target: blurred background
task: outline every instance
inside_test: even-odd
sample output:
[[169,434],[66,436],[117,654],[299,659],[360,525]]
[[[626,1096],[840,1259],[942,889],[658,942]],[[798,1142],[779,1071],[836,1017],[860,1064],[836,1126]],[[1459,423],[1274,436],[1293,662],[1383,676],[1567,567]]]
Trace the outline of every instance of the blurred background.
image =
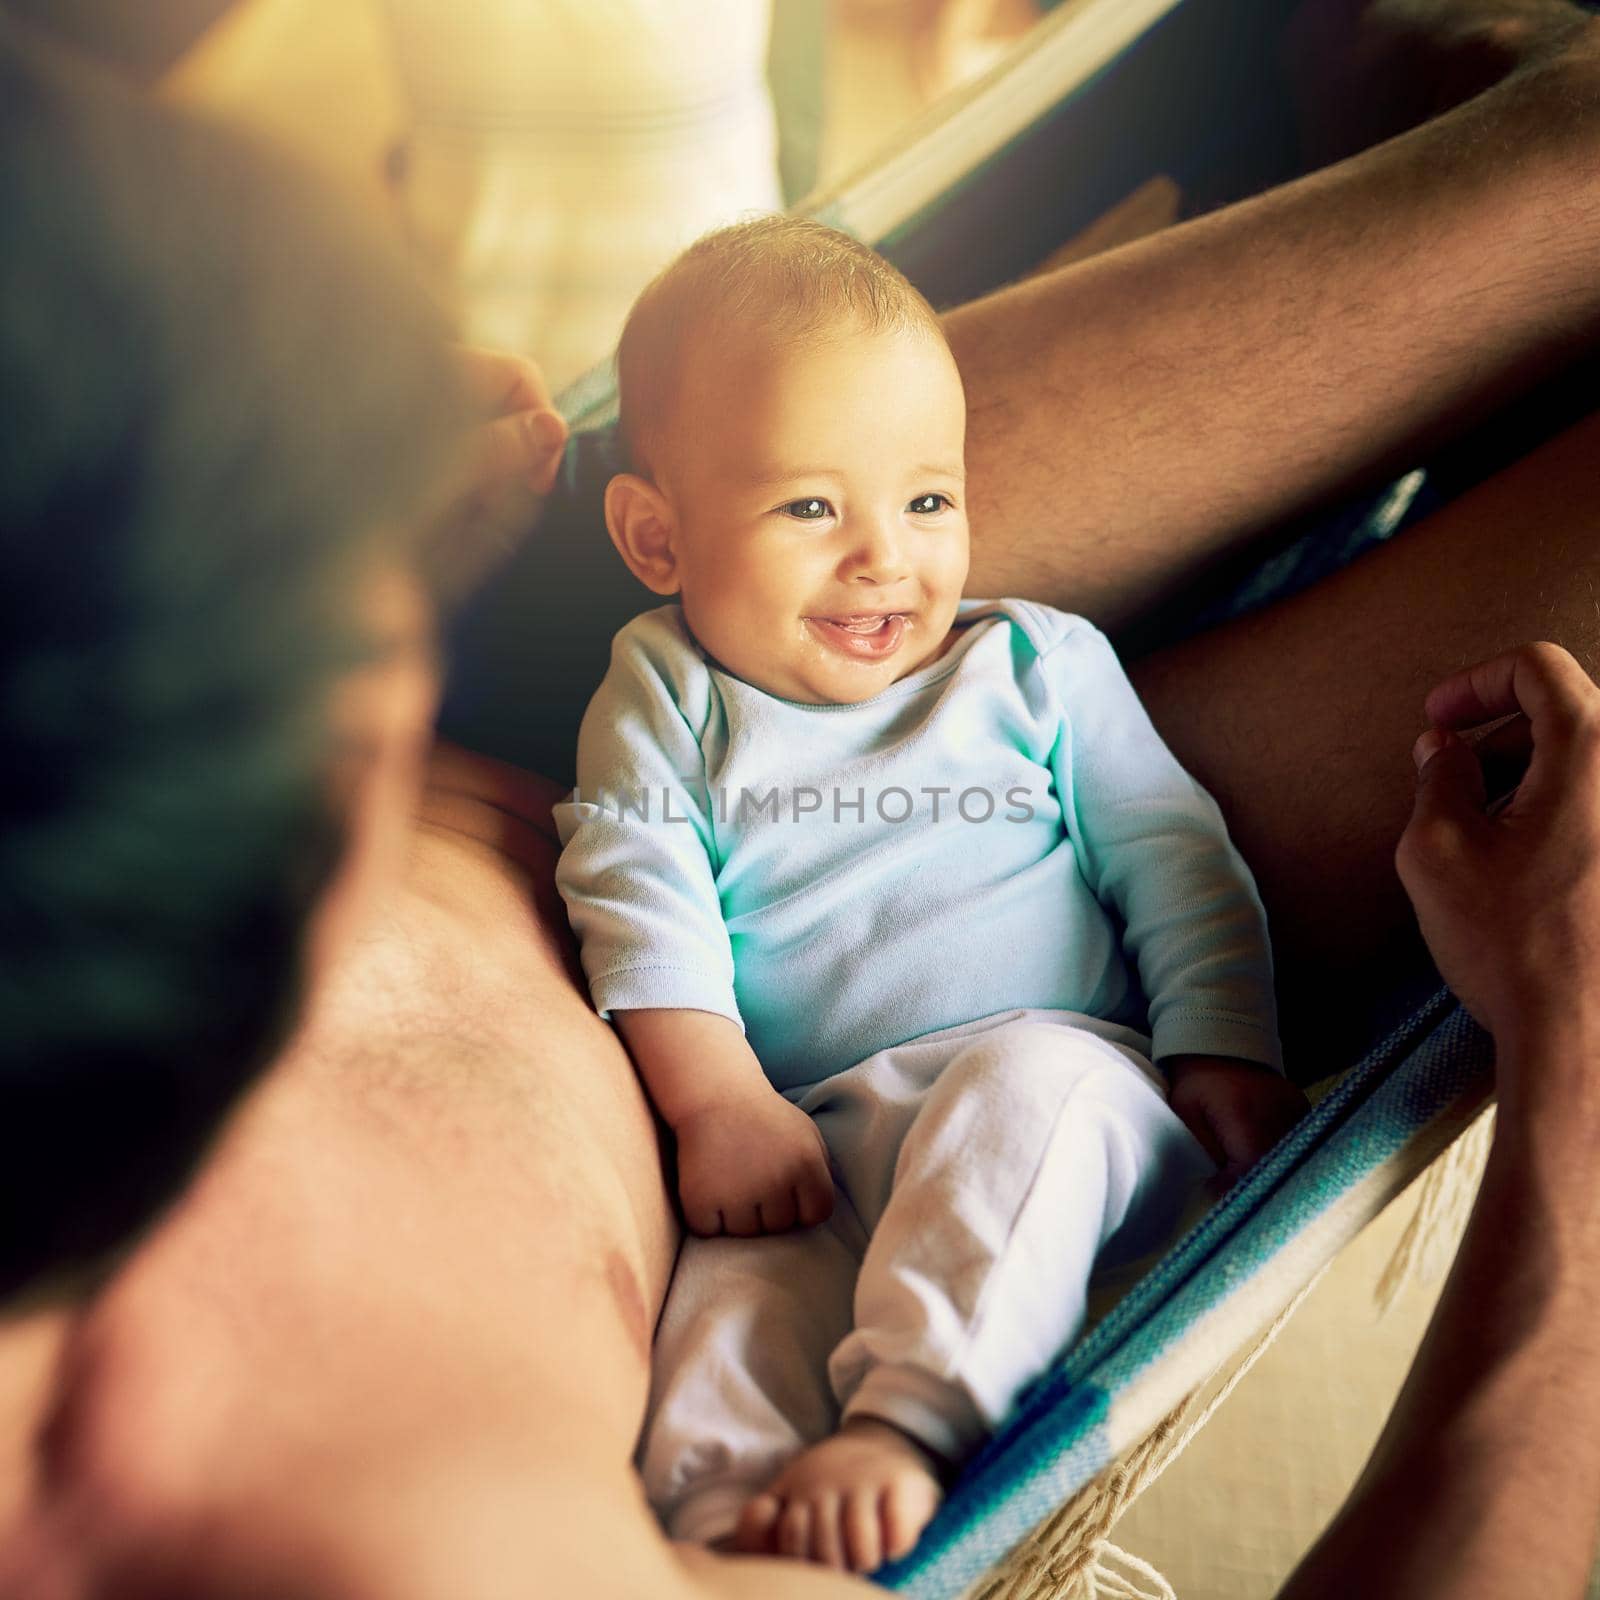
[[746,213],[784,208],[867,160],[931,102],[985,70],[1038,21],[1050,0],[536,0],[244,0],[170,72],[168,92],[242,117],[335,171],[364,201],[386,206],[468,340],[535,355],[558,390],[611,350],[628,307],[643,284],[695,236]]
[[[465,338],[534,355],[558,390],[609,353],[634,294],[675,252],[705,229],[753,210],[775,209],[840,181],[898,140],[908,125],[1022,45],[1054,0],[239,0],[14,0],[70,32],[79,14],[103,46],[108,29],[162,94],[246,124],[303,155],[399,232]],[[1376,1438],[1434,1304],[1438,1283],[1411,1283],[1380,1320],[1373,1290],[1417,1204],[1405,1196],[1339,1260],[1214,1421],[1123,1521],[1113,1537],[1164,1572],[1183,1600],[1267,1600],[1343,1498]],[[1082,240],[1072,255],[1108,246],[1131,229],[1120,221]],[[1130,231],[1164,225],[1176,207],[1159,195]],[[216,20],[180,54],[173,44],[207,16]],[[1122,4],[1125,0],[1063,0],[1060,9]]]

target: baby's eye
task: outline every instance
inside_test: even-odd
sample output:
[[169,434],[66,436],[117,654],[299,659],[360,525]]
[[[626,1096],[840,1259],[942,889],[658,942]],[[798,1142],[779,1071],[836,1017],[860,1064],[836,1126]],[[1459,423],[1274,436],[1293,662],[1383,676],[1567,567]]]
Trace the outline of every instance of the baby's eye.
[[917,497],[910,502],[906,509],[913,514],[924,515],[935,514],[951,505],[948,497],[940,493],[929,493]]
[[832,508],[826,500],[814,497],[790,501],[781,508],[784,514],[800,520],[820,520],[831,514]]

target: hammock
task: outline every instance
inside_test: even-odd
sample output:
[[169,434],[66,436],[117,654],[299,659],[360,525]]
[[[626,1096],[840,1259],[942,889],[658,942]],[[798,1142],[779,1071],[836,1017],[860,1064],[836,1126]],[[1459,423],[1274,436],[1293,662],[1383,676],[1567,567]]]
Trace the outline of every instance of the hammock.
[[[972,1594],[988,1600],[1037,1600],[1066,1595],[1171,1596],[1158,1574],[1104,1542],[1111,1521],[1197,1427],[1195,1395],[1246,1345],[1294,1306],[1340,1250],[1474,1121],[1492,1088],[1490,1043],[1443,991],[1405,1011],[1388,1037],[1323,1093],[1311,1114],[1168,1252],[1082,1340],[1030,1387],[1010,1420],[965,1470],[911,1556],[874,1574],[875,1582],[925,1600]],[[878,246],[938,305],[957,304],[1022,276],[1157,173],[1182,195],[1186,211],[1204,210],[1295,173],[1293,124],[1276,55],[1289,0],[1066,0],[984,78],[938,105],[870,166],[798,208]],[[604,669],[611,633],[657,598],[633,582],[596,532],[600,491],[614,469],[615,384],[609,362],[568,390],[560,402],[576,430],[563,481],[536,542],[564,575],[559,593],[523,560],[486,588],[458,629],[444,728],[462,741],[570,780],[577,717]],[[1188,620],[1200,626],[1293,591],[1403,525],[1417,507],[1425,476],[1418,471],[1312,528]],[[546,703],[530,708],[527,685],[545,685]],[[528,664],[508,690],[506,661]],[[585,595],[584,615],[571,615],[574,586]]]

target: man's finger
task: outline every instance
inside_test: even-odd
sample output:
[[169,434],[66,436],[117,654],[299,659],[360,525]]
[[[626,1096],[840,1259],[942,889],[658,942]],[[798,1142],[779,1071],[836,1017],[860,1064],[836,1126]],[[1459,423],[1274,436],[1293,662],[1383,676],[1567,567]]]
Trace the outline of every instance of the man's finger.
[[1417,768],[1417,786],[1412,819],[1406,831],[1409,836],[1440,823],[1468,830],[1484,822],[1487,800],[1483,771],[1471,747],[1450,731],[1432,727],[1417,740],[1412,752]]
[[1434,687],[1424,705],[1430,721],[1439,727],[1456,729],[1474,726],[1520,712],[1528,716],[1535,745],[1557,737],[1600,701],[1600,692],[1570,653],[1556,645],[1543,641],[1514,649],[1469,667]]
[[548,494],[558,473],[567,436],[566,425],[557,412],[547,410],[522,412],[500,418],[484,428],[483,469],[477,486],[482,493],[518,482],[537,495]]
[[1525,716],[1518,715],[1492,727],[1485,735],[1472,738],[1472,746],[1484,775],[1486,792],[1491,803],[1504,798],[1521,783],[1528,770],[1533,750],[1531,725]]
[[540,367],[531,359],[511,353],[468,346],[457,346],[457,355],[463,380],[469,396],[482,405],[488,417],[500,417],[515,412],[553,409],[553,401]]

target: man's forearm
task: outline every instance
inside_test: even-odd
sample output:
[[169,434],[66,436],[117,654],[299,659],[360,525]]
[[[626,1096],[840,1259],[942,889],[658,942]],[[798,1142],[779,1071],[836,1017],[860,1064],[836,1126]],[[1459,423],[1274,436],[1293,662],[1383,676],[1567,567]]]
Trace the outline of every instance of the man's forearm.
[[[1600,1528],[1600,1187],[1593,1182],[1600,1132],[1594,1101],[1600,1054],[1574,1073],[1571,1034],[1522,1046],[1547,1058],[1501,1060],[1500,1076],[1508,1085],[1570,1083],[1571,1097],[1545,1090],[1541,1104],[1505,1103],[1478,1201],[1445,1292],[1390,1422],[1350,1502],[1282,1591],[1283,1600],[1314,1600],[1358,1592],[1373,1600],[1496,1600],[1515,1594],[1551,1600],[1583,1594]],[[1548,1069],[1557,1052],[1564,1056],[1559,1073]]]
[[1357,481],[1406,463],[1575,355],[1600,330],[1600,187],[1600,21],[1464,106],[1367,153],[1253,200],[954,311],[945,322],[969,392],[969,499],[975,539],[970,584],[973,593],[1026,592],[1116,625],[1183,582],[1231,543]]

